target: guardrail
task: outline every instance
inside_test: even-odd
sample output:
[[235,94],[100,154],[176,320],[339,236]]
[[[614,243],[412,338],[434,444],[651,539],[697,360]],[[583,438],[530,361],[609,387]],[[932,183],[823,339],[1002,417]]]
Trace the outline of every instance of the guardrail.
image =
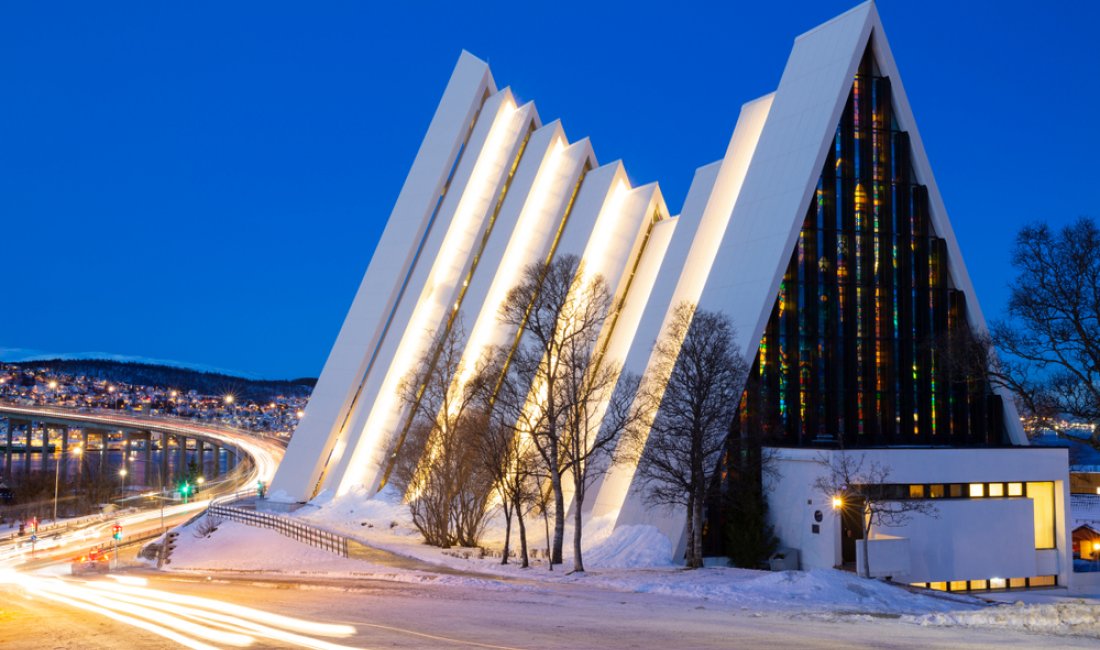
[[253,526],[270,529],[297,541],[338,554],[343,557],[349,557],[347,537],[313,527],[283,516],[212,503],[206,510],[206,514],[216,516]]

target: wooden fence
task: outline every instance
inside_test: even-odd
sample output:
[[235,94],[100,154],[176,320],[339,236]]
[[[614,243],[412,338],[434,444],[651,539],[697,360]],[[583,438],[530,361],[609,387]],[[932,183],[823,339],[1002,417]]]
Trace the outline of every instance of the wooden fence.
[[211,504],[206,511],[207,514],[257,527],[271,529],[283,535],[315,547],[335,553],[343,557],[349,557],[347,537],[316,528],[284,516],[218,504]]

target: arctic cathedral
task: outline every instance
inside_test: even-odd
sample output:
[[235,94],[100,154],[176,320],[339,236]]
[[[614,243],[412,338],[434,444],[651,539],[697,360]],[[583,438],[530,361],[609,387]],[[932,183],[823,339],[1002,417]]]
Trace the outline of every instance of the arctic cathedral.
[[[486,64],[467,53],[461,54],[271,490],[271,500],[300,503],[325,494],[371,496],[385,483],[409,418],[398,396],[401,383],[460,311],[471,318],[462,358],[473,362],[490,346],[507,344],[520,334],[498,320],[499,307],[526,265],[569,254],[582,258],[585,272],[601,274],[615,298],[600,335],[606,355],[631,374],[643,375],[655,365],[654,346],[682,302],[728,315],[737,328],[737,345],[750,371],[730,437],[766,440],[773,469],[764,476],[769,519],[783,547],[796,550],[801,568],[845,566],[869,554],[871,574],[950,592],[1067,585],[1072,574],[1066,512],[1069,492],[1067,450],[1029,447],[1011,399],[980,372],[951,363],[952,345],[986,326],[874,5],[869,1],[798,37],[775,92],[743,104],[724,158],[698,169],[679,215],[671,215],[656,184],[633,187],[621,161],[600,165],[588,139],[570,140],[560,122],[543,123],[533,103],[518,105],[509,89],[498,89]],[[927,500],[935,507],[893,527],[873,527],[865,545],[861,510],[836,511],[818,479],[843,455],[885,469],[874,489],[891,500]],[[668,537],[676,554],[684,549],[684,512],[648,507],[632,466],[614,465],[594,487],[583,516],[615,518],[616,526],[652,525]]]

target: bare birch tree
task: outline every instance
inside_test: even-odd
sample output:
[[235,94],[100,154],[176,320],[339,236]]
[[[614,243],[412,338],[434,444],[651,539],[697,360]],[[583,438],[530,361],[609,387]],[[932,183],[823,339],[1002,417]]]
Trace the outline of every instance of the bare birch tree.
[[476,546],[485,525],[492,478],[485,470],[471,441],[486,424],[487,416],[482,407],[483,384],[486,379],[483,362],[467,370],[462,358],[466,335],[457,315],[452,327],[439,335],[417,367],[402,384],[401,396],[410,413],[407,432],[399,444],[393,472],[406,491],[413,522],[429,544],[447,548],[455,545]]
[[[519,558],[522,569],[530,566],[526,516],[534,507],[538,499],[538,479],[533,474],[537,460],[533,446],[520,438],[517,434],[514,420],[507,418],[507,409],[493,409],[492,404],[497,396],[488,393],[485,410],[490,415],[474,440],[480,460],[493,482],[505,519],[505,538],[501,564],[507,564],[510,551],[512,518],[514,514],[518,526]],[[503,354],[498,354],[499,361],[494,365],[496,369],[503,368]],[[505,383],[497,391],[507,391],[512,387]],[[505,396],[504,402],[515,402],[514,398]]]
[[[510,358],[504,380],[511,388],[502,390],[495,403],[515,424],[518,435],[532,444],[548,474],[554,500],[554,529],[550,563],[561,564],[565,521],[565,492],[563,483],[571,473],[576,519],[574,538],[576,571],[584,571],[580,551],[581,529],[580,511],[587,487],[601,467],[608,465],[596,460],[610,453],[611,443],[617,439],[628,419],[614,390],[620,372],[602,355],[600,334],[611,308],[612,297],[601,276],[586,277],[578,257],[566,254],[548,263],[529,266],[502,306],[499,319],[521,332],[520,341]],[[596,412],[610,401],[605,418]]]
[[694,304],[685,302],[677,306],[672,319],[654,349],[655,359],[639,393],[640,408],[649,413],[631,431],[630,457],[637,461],[637,475],[645,484],[647,501],[654,504],[686,507],[687,540],[686,564],[688,568],[703,567],[703,513],[707,490],[717,473],[747,374],[747,366],[735,350],[733,325],[728,318],[716,312],[697,311]]

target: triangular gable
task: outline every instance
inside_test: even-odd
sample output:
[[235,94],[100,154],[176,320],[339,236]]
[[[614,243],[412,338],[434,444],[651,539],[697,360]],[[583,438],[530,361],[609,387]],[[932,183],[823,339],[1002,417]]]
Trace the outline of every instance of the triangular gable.
[[[984,332],[986,325],[946,213],[873,2],[867,2],[798,37],[781,80],[717,256],[716,262],[700,299],[700,307],[730,314],[737,328],[739,349],[751,365],[779,292],[780,283],[791,257],[860,63],[869,43],[881,74],[892,80],[894,110],[899,129],[909,133],[912,163],[918,182],[928,187],[930,222],[937,235],[946,241],[950,282],[966,296],[971,328]],[[1027,444],[1009,394],[997,391],[1004,399],[1006,427],[1013,444]]]

